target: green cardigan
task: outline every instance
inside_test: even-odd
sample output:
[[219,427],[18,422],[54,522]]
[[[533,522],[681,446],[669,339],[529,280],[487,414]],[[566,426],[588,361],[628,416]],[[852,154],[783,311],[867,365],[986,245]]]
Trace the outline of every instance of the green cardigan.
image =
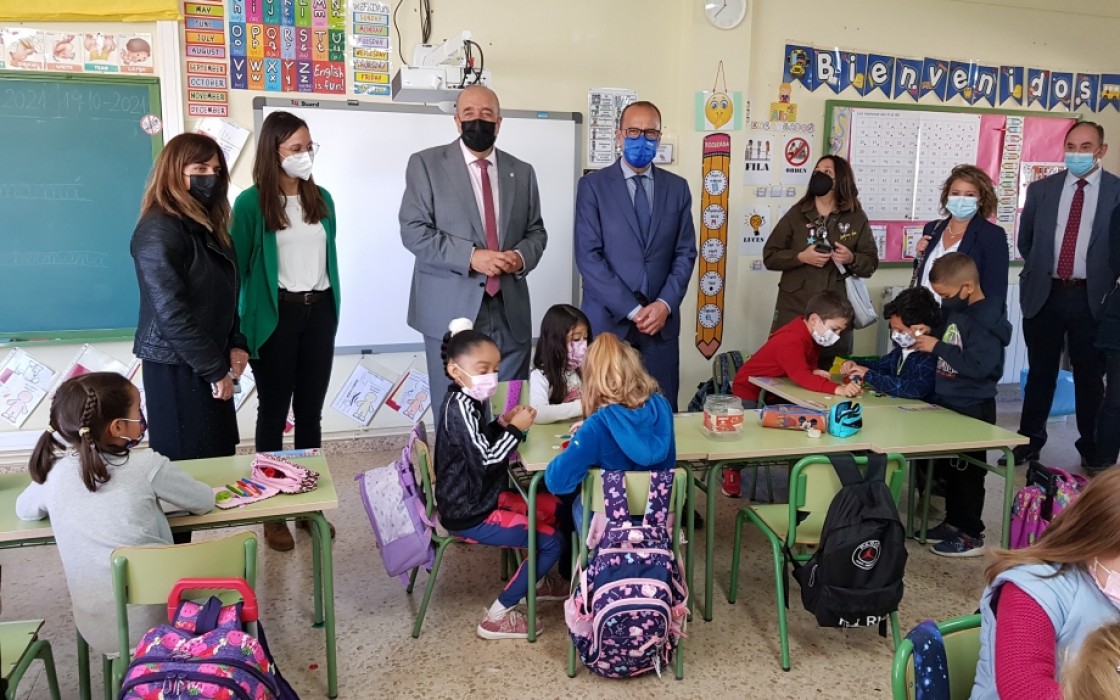
[[[230,232],[236,252],[239,272],[241,277],[240,292],[241,330],[247,341],[250,357],[257,358],[260,348],[273,333],[278,323],[278,257],[275,232],[267,230],[259,202],[258,188],[254,185],[239,195],[234,204]],[[325,200],[329,211],[329,217],[322,220],[326,233],[328,252],[328,275],[334,298],[337,314],[340,307],[340,296],[336,244],[336,215],[333,199],[324,188],[319,187],[319,191]]]

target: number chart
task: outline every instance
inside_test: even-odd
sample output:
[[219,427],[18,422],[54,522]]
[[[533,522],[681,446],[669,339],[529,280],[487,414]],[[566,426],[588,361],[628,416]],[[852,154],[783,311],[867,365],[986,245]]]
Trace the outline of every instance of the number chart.
[[722,133],[707,135],[703,141],[703,189],[701,205],[701,222],[699,276],[697,310],[696,345],[699,351],[705,358],[711,359],[722,343],[726,275],[730,158],[730,135]]

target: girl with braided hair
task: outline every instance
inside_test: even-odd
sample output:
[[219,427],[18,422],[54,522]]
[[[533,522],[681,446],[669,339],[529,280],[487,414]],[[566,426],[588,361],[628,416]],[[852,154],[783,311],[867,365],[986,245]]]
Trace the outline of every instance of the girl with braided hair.
[[[111,552],[118,547],[172,544],[172,534],[164,511],[183,510],[202,515],[214,508],[213,488],[188,476],[162,455],[150,449],[137,449],[147,428],[138,390],[123,376],[110,372],[97,372],[74,377],[61,385],[52,400],[49,424],[34,449],[29,466],[32,482],[17,499],[16,509],[19,519],[33,521],[49,517],[69,588],[76,627],[89,644],[104,654],[119,650],[110,565]],[[130,636],[134,644],[144,632],[161,621],[161,606],[145,606],[129,612]]]

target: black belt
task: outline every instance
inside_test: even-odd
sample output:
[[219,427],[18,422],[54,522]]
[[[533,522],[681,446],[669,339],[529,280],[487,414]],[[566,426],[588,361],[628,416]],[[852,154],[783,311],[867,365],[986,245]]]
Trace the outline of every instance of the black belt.
[[293,292],[281,288],[278,292],[278,299],[283,302],[294,303],[305,305],[310,305],[326,299],[331,293],[331,289],[319,291]]
[[1082,278],[1080,279],[1069,279],[1053,278],[1052,281],[1053,286],[1060,287],[1082,287],[1087,285],[1087,280]]

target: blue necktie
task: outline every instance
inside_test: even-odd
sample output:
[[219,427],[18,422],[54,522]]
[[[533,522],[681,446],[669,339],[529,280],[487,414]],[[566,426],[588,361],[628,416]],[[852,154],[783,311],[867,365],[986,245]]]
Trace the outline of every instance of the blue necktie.
[[634,206],[643,243],[648,242],[651,220],[651,213],[649,200],[644,183],[648,176],[644,173],[638,175],[634,178],[636,187],[634,198]]

